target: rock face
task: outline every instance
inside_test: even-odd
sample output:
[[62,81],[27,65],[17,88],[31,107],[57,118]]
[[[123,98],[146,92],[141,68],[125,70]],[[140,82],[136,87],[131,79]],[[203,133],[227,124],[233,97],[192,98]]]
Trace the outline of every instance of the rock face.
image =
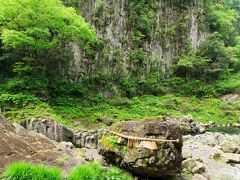
[[73,149],[73,145],[70,143],[58,143],[49,139],[45,136],[34,132],[28,131],[22,127],[17,124],[12,124],[6,121],[4,117],[0,114],[0,173],[4,167],[10,163],[23,160],[28,161],[50,165],[58,166],[63,168],[63,169],[68,171],[73,167],[81,164],[86,163],[86,159],[100,159],[100,157],[97,153],[97,151],[91,150],[91,152],[87,152],[87,150],[79,149]]
[[41,118],[27,121],[24,120],[19,123],[26,129],[32,131],[42,134],[53,140],[57,141],[58,142],[65,141],[69,142],[73,142],[74,136],[74,132],[70,129],[55,121],[54,119],[46,117]]
[[[180,54],[183,47],[190,41],[193,48],[197,48],[206,38],[208,33],[201,30],[205,18],[204,9],[206,5],[203,0],[182,1],[177,3],[168,0],[138,1],[116,0],[100,1],[96,0],[86,1],[78,1],[64,0],[65,4],[75,7],[81,11],[86,20],[90,22],[94,28],[99,39],[103,42],[101,47],[102,51],[97,51],[95,59],[86,59],[85,52],[81,50],[76,44],[73,44],[74,60],[69,69],[72,80],[79,81],[87,77],[92,77],[99,71],[103,73],[108,72],[118,77],[122,75],[126,77],[133,74],[135,68],[143,69],[141,75],[150,73],[152,69],[156,68],[165,74],[172,64],[173,58]],[[134,58],[130,58],[134,56],[144,56],[143,63],[138,59]],[[133,60],[139,62],[134,64]],[[140,8],[141,5],[145,8]],[[173,30],[174,33],[169,32]]]
[[95,130],[79,130],[75,132],[75,131],[67,127],[51,118],[47,117],[42,117],[42,118],[31,120],[26,121],[24,120],[20,122],[20,126],[21,124],[25,129],[36,132],[42,134],[55,141],[60,142],[64,141],[73,143],[76,147],[78,147],[83,148],[81,147],[97,149],[97,146],[98,142],[102,135],[103,129]]
[[102,137],[101,142],[99,146],[99,151],[105,158],[107,162],[112,163],[126,169],[135,174],[145,177],[152,177],[173,176],[181,172],[181,166],[182,158],[181,154],[182,150],[182,137],[180,128],[177,126],[168,122],[154,121],[148,121],[134,122],[130,121],[128,122],[118,123],[111,127],[111,130],[127,135],[132,136],[159,139],[159,138],[170,139],[174,140],[179,139],[179,143],[175,142],[158,142],[157,144],[158,148],[155,150],[151,150],[140,146],[136,147],[127,147],[127,139],[120,139],[115,135],[109,133],[105,133]]
[[97,148],[99,141],[101,138],[104,130],[102,129],[98,129],[100,130],[80,130],[76,132],[74,138],[75,136],[73,143],[78,147],[84,147],[86,148],[97,149]]

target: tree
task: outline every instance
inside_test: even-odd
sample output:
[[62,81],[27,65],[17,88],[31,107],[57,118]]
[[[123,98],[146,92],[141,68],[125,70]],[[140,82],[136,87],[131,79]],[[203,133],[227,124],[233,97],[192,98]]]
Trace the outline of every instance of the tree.
[[236,10],[230,7],[230,2],[219,1],[215,2],[213,1],[211,5],[208,7],[210,7],[208,16],[208,20],[210,24],[210,27],[212,32],[217,32],[221,35],[225,42],[226,43],[230,45],[234,45],[235,41],[236,32],[237,24],[237,15],[238,15]]
[[96,37],[94,32],[88,23],[79,15],[76,12],[73,8],[65,7],[60,0],[0,0],[0,31],[1,39],[5,52],[14,56],[11,61],[7,58],[14,68],[15,72],[25,73],[34,70],[40,71],[42,75],[46,74],[48,65],[57,63],[58,59],[56,58],[61,49],[66,49],[65,46],[72,42],[77,42],[84,51],[88,51],[90,46],[96,42]]
[[176,69],[177,67],[176,72],[178,75],[182,75],[189,79],[192,78],[198,78],[203,76],[204,74],[205,69],[207,65],[210,60],[206,58],[202,57],[196,55],[196,51],[194,50],[192,50],[185,54],[185,53],[182,54],[177,62]]
[[236,56],[236,52],[237,54],[236,48],[230,46],[226,47],[223,40],[222,41],[221,37],[222,36],[217,33],[213,33],[201,44],[197,52],[197,56],[202,57],[209,59],[208,64],[205,69],[206,80],[209,81],[216,80],[219,76],[220,75],[228,72],[230,67],[237,61]]

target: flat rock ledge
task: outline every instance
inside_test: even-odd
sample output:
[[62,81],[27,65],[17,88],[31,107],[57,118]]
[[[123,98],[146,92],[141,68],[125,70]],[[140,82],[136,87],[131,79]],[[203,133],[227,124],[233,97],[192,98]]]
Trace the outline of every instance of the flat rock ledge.
[[109,163],[116,165],[129,171],[136,175],[143,177],[154,178],[173,176],[181,173],[182,154],[182,136],[180,127],[173,124],[169,122],[165,122],[150,120],[152,121],[142,121],[138,122],[132,121],[117,123],[110,127],[110,130],[128,136],[141,137],[155,139],[161,139],[174,140],[179,139],[179,142],[157,142],[157,149],[153,150],[150,149],[145,146],[141,146],[142,142],[140,141],[133,147],[129,146],[129,141],[124,138],[119,138],[118,135],[112,133],[108,131],[103,135],[101,140],[99,144],[99,153],[104,156],[105,160]]

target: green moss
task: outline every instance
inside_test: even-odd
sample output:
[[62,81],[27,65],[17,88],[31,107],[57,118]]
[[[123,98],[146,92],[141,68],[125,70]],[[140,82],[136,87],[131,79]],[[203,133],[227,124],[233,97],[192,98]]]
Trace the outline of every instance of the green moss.
[[129,150],[130,149],[126,146],[124,146],[122,150],[123,150],[124,153],[127,153]]
[[117,137],[116,136],[112,136],[104,134],[102,137],[102,139],[101,139],[103,147],[108,150],[118,147],[117,141]]
[[60,164],[64,164],[69,158],[70,157],[66,154],[63,154],[62,156],[57,159],[57,160]]
[[159,151],[157,155],[159,163],[160,162],[164,162],[165,160],[165,156],[164,156],[162,151]]

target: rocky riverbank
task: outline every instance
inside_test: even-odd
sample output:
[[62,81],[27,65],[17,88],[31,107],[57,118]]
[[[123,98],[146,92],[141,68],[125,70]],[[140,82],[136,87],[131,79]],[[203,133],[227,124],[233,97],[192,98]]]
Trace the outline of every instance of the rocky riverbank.
[[[137,174],[135,171],[142,172],[141,176],[158,176],[156,172],[160,172],[164,166],[160,166],[158,162],[160,161],[158,154],[164,155],[162,164],[167,168],[163,174],[167,172],[168,167],[172,166],[175,162],[173,157],[180,160],[181,154],[171,153],[169,152],[178,152],[176,147],[174,151],[174,143],[169,143],[157,151],[149,150],[142,148],[130,149],[126,146],[127,142],[122,140],[118,142],[113,141],[118,139],[110,139],[111,141],[108,145],[107,149],[103,147],[104,143],[103,133],[107,131],[103,129],[94,130],[79,130],[75,131],[57,122],[51,118],[45,117],[28,121],[20,121],[23,128],[17,124],[7,123],[1,115],[1,123],[0,170],[8,163],[20,160],[26,160],[34,162],[42,162],[46,164],[59,166],[63,168],[67,171],[77,165],[86,163],[88,161],[104,161],[102,156],[98,154],[98,149],[106,160],[128,170]],[[233,180],[240,180],[240,134],[233,135],[217,132],[207,132],[208,128],[214,127],[217,125],[209,121],[207,124],[197,124],[191,116],[182,116],[174,118],[166,117],[161,121],[156,121],[152,120],[136,122],[125,122],[112,125],[109,129],[122,131],[130,135],[136,135],[142,137],[153,137],[157,138],[162,137],[170,139],[181,138],[180,133],[178,138],[173,133],[178,132],[174,128],[182,131],[184,135],[182,149],[182,160],[177,162],[182,162],[182,168],[180,164],[173,166],[170,175],[181,173],[183,175],[177,177],[186,180],[218,180],[222,179]],[[119,146],[122,152],[118,151]],[[131,153],[131,157],[126,155]],[[24,144],[27,146],[20,146]],[[106,138],[106,132],[104,136]],[[112,148],[108,147],[115,146]]]
[[229,180],[240,180],[240,135],[230,135],[222,133],[217,133],[208,132],[198,135],[193,136],[191,135],[187,135],[183,137],[184,141],[183,146],[183,156],[184,160],[182,164],[182,169],[183,167],[182,173],[188,176],[189,179],[198,180],[220,180],[224,179]]

